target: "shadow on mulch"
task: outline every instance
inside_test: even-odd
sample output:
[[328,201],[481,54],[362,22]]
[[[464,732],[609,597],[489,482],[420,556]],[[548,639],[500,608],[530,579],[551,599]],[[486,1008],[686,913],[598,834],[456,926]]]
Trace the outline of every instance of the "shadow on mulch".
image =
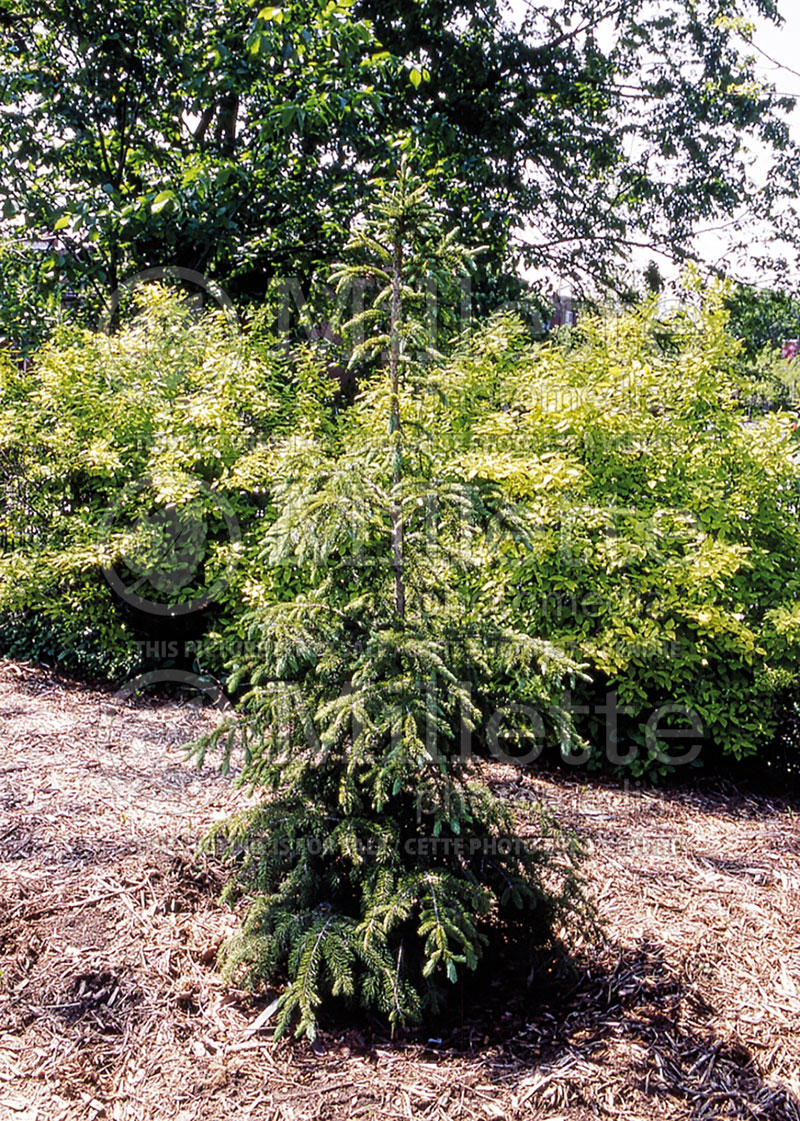
[[[521,1068],[517,1082],[537,1064],[536,1093],[551,1087],[552,1104],[574,1105],[576,1100],[590,1107],[602,1101],[609,1106],[606,1082],[614,1081],[612,1098],[629,1090],[639,1099],[681,1102],[687,1118],[734,1117],[800,1121],[800,1102],[787,1090],[765,1084],[755,1059],[739,1040],[719,1038],[712,1025],[715,1009],[664,958],[661,946],[644,940],[635,950],[607,947],[605,961],[579,967],[574,985],[569,991],[560,986],[534,988],[519,1010],[514,1006],[510,1019],[518,1020],[513,1031],[504,1034],[503,1052],[518,1058]],[[503,1063],[497,1072],[507,1080],[508,1070]]]
[[555,1100],[582,1099],[590,1106],[595,1101],[604,1070],[618,1081],[624,1069],[626,1084],[644,1098],[681,1100],[690,1119],[714,1116],[773,1118],[777,1121],[800,1119],[800,1103],[789,1091],[765,1085],[751,1052],[738,1040],[718,1038],[712,1026],[715,1011],[689,982],[664,961],[662,948],[651,942],[641,942],[634,952],[610,948],[608,962],[580,969],[574,987],[567,993],[554,991],[526,1025],[508,1039],[506,1046],[513,1054],[521,1040],[529,1050],[525,1065],[535,1062],[540,1071],[539,1090],[550,1084]]
[[656,797],[665,807],[672,803],[683,805],[689,804],[711,811],[717,816],[733,820],[761,821],[790,812],[800,814],[800,775],[794,781],[778,780],[768,772],[760,776],[751,769],[732,778],[715,773],[688,776],[677,774],[669,776],[657,785],[645,780],[631,780],[598,772],[568,771],[555,767],[537,766],[518,770],[521,779],[541,780],[554,786],[565,800],[578,801],[583,792],[606,791],[624,796]]
[[405,1032],[390,1043],[376,1025],[371,1032],[341,1026],[320,1034],[319,1049],[367,1054],[377,1047],[401,1050],[414,1043],[433,1059],[469,1056],[483,1062],[486,1080],[513,1092],[517,1108],[552,1108],[565,1117],[601,1116],[617,1110],[618,1116],[678,1116],[693,1121],[724,1118],[769,1121],[800,1121],[800,1101],[787,1089],[766,1083],[752,1054],[740,1040],[720,1037],[713,1028],[714,1010],[690,982],[665,961],[661,946],[645,940],[634,950],[609,945],[587,952],[583,960],[571,964],[542,958],[535,980],[526,992],[496,983],[483,989],[466,982],[461,993],[462,1012],[455,1008],[448,1019]]

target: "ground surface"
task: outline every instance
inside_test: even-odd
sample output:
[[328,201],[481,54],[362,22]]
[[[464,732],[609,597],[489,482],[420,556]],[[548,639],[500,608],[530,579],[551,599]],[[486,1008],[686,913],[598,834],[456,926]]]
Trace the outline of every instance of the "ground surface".
[[498,770],[495,781],[512,796],[544,799],[589,842],[591,883],[607,925],[605,942],[579,953],[577,973],[491,1009],[472,1005],[467,991],[461,1022],[391,1043],[372,1025],[324,1031],[318,1044],[273,1044],[267,1032],[248,1030],[269,1001],[226,988],[214,967],[215,952],[236,918],[218,904],[219,873],[212,860],[194,857],[195,842],[209,824],[243,800],[212,768],[198,774],[183,762],[180,747],[213,717],[186,704],[133,704],[55,678],[43,669],[0,663],[0,1121],[257,1119],[458,1118],[590,1119],[755,1118],[800,1121],[800,824],[790,800],[770,800],[714,787],[676,794],[583,785]]

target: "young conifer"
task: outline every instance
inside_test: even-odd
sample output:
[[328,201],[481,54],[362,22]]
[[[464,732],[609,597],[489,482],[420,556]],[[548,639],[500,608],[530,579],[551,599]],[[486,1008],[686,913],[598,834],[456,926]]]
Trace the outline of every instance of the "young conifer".
[[320,1007],[328,997],[346,997],[386,1016],[393,1028],[439,1007],[449,986],[493,951],[492,964],[501,973],[511,955],[546,942],[565,916],[578,914],[584,906],[575,867],[579,848],[539,809],[520,839],[512,811],[484,785],[474,751],[498,743],[499,714],[510,703],[547,712],[574,666],[559,651],[510,627],[490,575],[493,551],[525,538],[525,522],[490,482],[464,479],[456,452],[457,373],[432,346],[424,313],[432,283],[445,295],[468,263],[453,236],[441,236],[428,190],[403,161],[394,182],[378,184],[375,210],[356,225],[350,245],[353,260],[334,273],[339,288],[367,278],[379,288],[369,307],[346,326],[354,340],[353,361],[370,361],[372,372],[354,406],[330,422],[320,418],[277,450],[272,484],[278,515],[264,536],[265,570],[291,565],[296,593],[278,600],[268,580],[250,591],[249,638],[259,654],[240,661],[232,682],[249,684],[234,728],[245,750],[244,780],[266,791],[262,804],[219,829],[236,861],[228,896],[244,891],[252,898],[241,934],[225,950],[226,969],[252,983],[283,984],[276,1032],[293,1025],[313,1038]]

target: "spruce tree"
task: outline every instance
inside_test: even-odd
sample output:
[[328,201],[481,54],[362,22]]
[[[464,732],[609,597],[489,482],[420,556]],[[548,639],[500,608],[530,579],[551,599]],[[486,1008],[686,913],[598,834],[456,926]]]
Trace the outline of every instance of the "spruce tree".
[[[547,942],[564,919],[585,912],[577,869],[579,846],[537,807],[520,838],[513,810],[490,792],[476,758],[508,703],[547,712],[576,666],[544,641],[516,632],[490,575],[495,551],[523,547],[528,529],[523,518],[486,479],[465,480],[459,461],[458,420],[468,363],[447,362],[432,342],[424,313],[433,281],[443,302],[469,261],[453,236],[441,236],[429,191],[404,160],[395,179],[379,184],[375,211],[354,224],[349,261],[334,272],[339,288],[368,277],[379,286],[370,306],[346,325],[353,340],[352,360],[372,369],[355,404],[332,420],[319,413],[276,450],[272,476],[277,516],[264,535],[264,579],[250,590],[249,639],[256,654],[240,659],[230,684],[247,686],[237,717],[217,734],[230,746],[238,736],[245,752],[243,779],[266,792],[260,805],[214,831],[234,863],[227,898],[243,892],[251,898],[241,934],[225,949],[225,967],[240,980],[284,986],[276,1021],[278,1035],[291,1025],[313,1037],[322,1002],[341,996],[383,1014],[394,1028],[439,1007],[461,971],[475,971],[483,958],[500,973],[514,956]],[[292,580],[270,578],[287,565]],[[481,339],[465,344],[474,356]]]

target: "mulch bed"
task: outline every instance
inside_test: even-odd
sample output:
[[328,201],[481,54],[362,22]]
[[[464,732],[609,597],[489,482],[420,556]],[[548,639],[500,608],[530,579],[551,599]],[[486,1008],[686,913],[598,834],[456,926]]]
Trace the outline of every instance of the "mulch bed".
[[794,799],[761,797],[709,782],[688,790],[657,791],[493,768],[493,783],[510,798],[544,801],[583,837],[589,850],[588,879],[605,925],[603,939],[576,948],[572,970],[544,971],[529,990],[486,998],[465,985],[458,1017],[446,1024],[429,1024],[392,1042],[375,1023],[327,1025],[316,1044],[279,1042],[252,1026],[274,994],[251,995],[224,985],[215,967],[216,951],[236,926],[236,916],[218,903],[222,872],[210,856],[197,857],[195,844],[210,824],[247,803],[245,797],[209,763],[200,773],[184,760],[180,746],[213,721],[213,713],[176,701],[125,701],[28,665],[0,664],[0,1121],[161,1121],[394,1118],[545,1118],[549,1121],[751,1118],[800,1121],[800,825]]

